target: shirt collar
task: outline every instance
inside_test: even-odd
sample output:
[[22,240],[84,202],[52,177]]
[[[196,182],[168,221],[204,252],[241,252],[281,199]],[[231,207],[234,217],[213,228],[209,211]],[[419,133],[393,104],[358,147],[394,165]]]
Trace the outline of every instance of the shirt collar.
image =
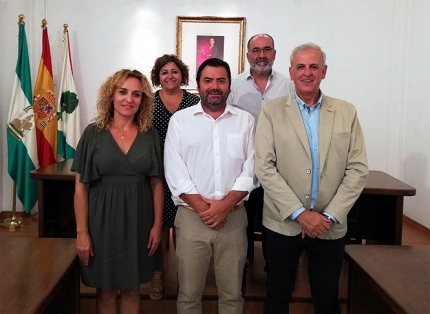
[[[249,69],[248,71],[247,69],[247,74],[246,78],[247,80],[251,80],[252,79],[253,81],[253,78],[251,74],[251,69]],[[274,75],[274,71],[272,67],[271,74],[269,76],[269,80],[272,80]]]
[[[300,109],[300,110],[304,110],[306,107],[310,107],[310,106],[304,103],[297,94],[297,92],[294,92],[294,95]],[[316,108],[318,107],[322,107],[321,106],[323,95],[320,89],[319,94],[320,92],[320,96],[318,100],[316,105],[315,106],[311,106]]]
[[[226,113],[230,113],[236,115],[237,115],[237,112],[239,109],[232,106],[228,104],[227,103],[224,112],[221,116],[225,115]],[[194,108],[193,115],[200,113],[205,113],[202,107],[201,101],[199,101],[199,103],[192,108]]]

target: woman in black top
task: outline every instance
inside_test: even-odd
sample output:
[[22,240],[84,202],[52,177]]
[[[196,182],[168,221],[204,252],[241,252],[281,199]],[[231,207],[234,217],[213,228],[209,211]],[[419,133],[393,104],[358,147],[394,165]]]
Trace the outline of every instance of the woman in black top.
[[[177,111],[197,104],[201,100],[198,96],[190,93],[180,87],[188,85],[189,77],[188,67],[179,59],[174,55],[166,54],[156,59],[155,63],[151,72],[151,78],[153,86],[157,88],[162,87],[154,93],[154,102],[153,123],[160,136],[163,146],[165,141],[169,121],[172,115]],[[171,198],[171,194],[166,182],[164,183],[165,191],[165,196],[163,218],[162,241],[163,253],[168,246],[169,237],[171,228],[174,228],[174,224],[177,208]],[[150,296],[152,300],[160,300],[163,296],[163,275],[162,271],[155,271],[152,283]]]

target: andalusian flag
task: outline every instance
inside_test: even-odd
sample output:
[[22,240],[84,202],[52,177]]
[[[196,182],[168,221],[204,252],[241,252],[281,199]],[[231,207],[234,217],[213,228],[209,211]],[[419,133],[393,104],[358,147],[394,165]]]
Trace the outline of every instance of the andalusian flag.
[[61,80],[60,89],[60,93],[57,107],[58,113],[58,155],[65,159],[70,159],[74,158],[75,151],[81,134],[80,125],[79,103],[74,82],[73,71],[70,47],[67,25],[64,25],[64,44],[65,48]]
[[42,53],[34,92],[33,105],[36,120],[37,152],[40,168],[57,162],[57,133],[58,129],[56,105],[55,99],[50,48],[47,29],[46,26],[46,20],[42,20],[43,31],[42,46]]
[[18,54],[17,62],[15,72],[15,76],[8,118],[7,131],[8,157],[8,173],[14,181],[16,185],[17,195],[23,205],[26,212],[30,212],[37,200],[37,181],[29,178],[29,172],[38,168],[36,146],[36,131],[32,103],[32,92],[29,59],[26,35],[25,30],[25,24],[20,15],[19,31]]

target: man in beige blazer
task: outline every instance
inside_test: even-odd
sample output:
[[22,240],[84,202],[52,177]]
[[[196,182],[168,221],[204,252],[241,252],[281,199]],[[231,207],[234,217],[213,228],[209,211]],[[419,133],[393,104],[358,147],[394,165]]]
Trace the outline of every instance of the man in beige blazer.
[[337,302],[338,285],[343,259],[348,213],[364,187],[368,172],[366,152],[363,135],[354,106],[348,102],[323,95],[320,89],[321,80],[325,78],[327,69],[324,52],[317,45],[310,43],[299,46],[293,50],[290,59],[290,76],[295,85],[295,93],[269,101],[263,106],[256,129],[256,174],[265,191],[264,200],[263,223],[267,230],[267,239],[266,258],[269,266],[265,313],[288,313],[288,305],[294,286],[297,265],[303,249],[307,252],[309,277],[312,297],[316,313],[341,313]]

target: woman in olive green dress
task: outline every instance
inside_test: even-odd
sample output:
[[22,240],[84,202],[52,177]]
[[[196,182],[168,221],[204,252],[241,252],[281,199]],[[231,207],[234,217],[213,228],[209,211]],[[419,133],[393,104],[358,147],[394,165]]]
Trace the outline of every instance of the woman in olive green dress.
[[162,152],[160,139],[151,122],[151,115],[153,108],[153,96],[151,88],[146,77],[136,70],[120,70],[113,75],[101,86],[97,103],[97,115],[93,123],[87,126],[79,142],[72,167],[76,174],[74,203],[77,229],[76,247],[81,264],[82,281],[87,286],[97,288],[97,313],[115,312],[117,292],[121,293],[120,308],[122,313],[139,313],[140,296],[139,289],[140,284],[150,281],[153,273],[162,267],[162,254],[160,245],[164,197]]

